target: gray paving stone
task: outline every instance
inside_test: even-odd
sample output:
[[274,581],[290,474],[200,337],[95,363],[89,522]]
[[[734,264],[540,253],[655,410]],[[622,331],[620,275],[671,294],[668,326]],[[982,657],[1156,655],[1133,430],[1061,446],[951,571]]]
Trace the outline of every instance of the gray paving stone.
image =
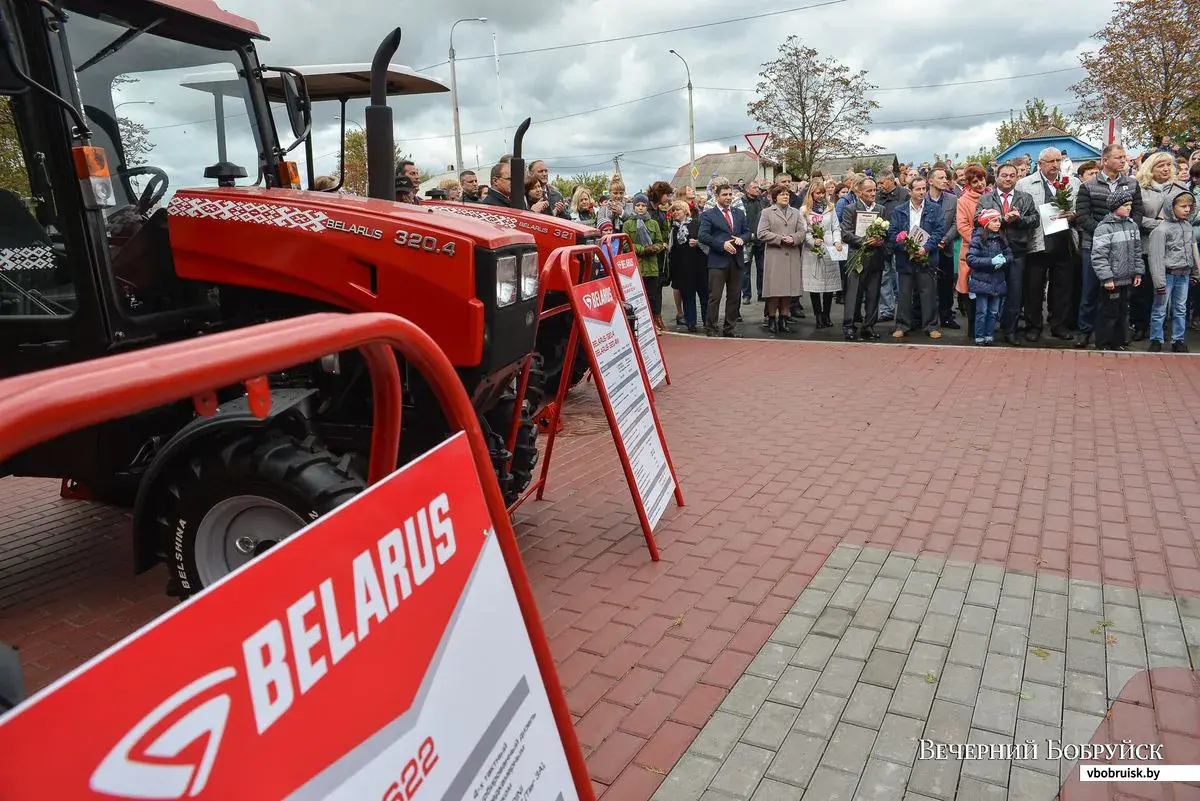
[[1017,715],[1018,719],[1028,720],[1057,727],[1061,726],[1063,706],[1063,688],[1026,681],[1023,685]]
[[697,801],[721,766],[720,762],[686,752],[653,796],[652,801]]
[[783,618],[769,638],[771,641],[795,647],[799,646],[808,635],[816,621],[815,616],[788,614]]
[[948,649],[945,647],[928,643],[919,642],[914,644],[905,663],[904,672],[909,674],[918,675],[924,677],[931,671],[936,677],[940,677],[945,662]]
[[1106,679],[1098,676],[1067,670],[1065,676],[1064,699],[1064,708],[1069,711],[1100,716],[1106,715],[1108,708],[1108,701]]
[[1119,698],[1122,691],[1127,683],[1138,674],[1142,672],[1141,668],[1110,662],[1107,667],[1107,683],[1110,702]]
[[924,721],[895,714],[887,713],[884,718],[872,750],[872,756],[889,761],[909,766],[915,761],[920,738],[925,724]]
[[805,589],[790,610],[796,614],[807,615],[815,618],[825,609],[832,595],[830,592],[812,589]]
[[1024,768],[1014,766],[1010,772],[1009,795],[1009,801],[1044,801],[1055,798],[1059,791],[1060,783],[1058,778]]
[[841,585],[844,580],[846,570],[824,567],[809,582],[806,589],[811,589],[824,591],[832,593]]
[[1028,639],[1026,630],[1020,627],[996,623],[994,627],[988,645],[988,652],[1014,656],[1023,657],[1027,647]]
[[1151,593],[1145,593],[1149,597],[1158,597],[1174,601],[1178,609],[1179,615],[1183,617],[1200,618],[1200,601],[1195,596],[1187,595],[1180,595],[1173,598],[1166,594],[1155,596]]
[[1064,651],[1059,651],[1042,648],[1037,653],[1031,648],[1025,659],[1024,672],[1024,680],[1060,687],[1064,686],[1066,655]]
[[727,758],[751,722],[744,717],[727,712],[718,709],[704,726],[689,748],[688,753],[722,761]]
[[1108,628],[1111,632],[1128,634],[1140,636],[1143,624],[1142,618],[1138,608],[1106,603],[1104,617],[1111,624]]
[[907,656],[903,653],[876,649],[871,654],[860,678],[863,682],[894,689],[902,673]]
[[950,744],[960,744],[965,742],[970,730],[973,711],[971,706],[946,701],[934,700],[924,732],[924,738],[936,742]]
[[822,670],[828,662],[838,642],[837,638],[815,634],[808,635],[800,646],[791,661],[791,665],[818,670]]
[[1105,585],[1103,588],[1103,599],[1106,605],[1113,604],[1135,608],[1139,608],[1139,597],[1138,593],[1135,589],[1127,587],[1120,587],[1113,585]]
[[711,789],[726,793],[736,799],[749,799],[763,777],[776,752],[739,742],[735,747],[710,784]]
[[852,801],[854,792],[858,782],[858,776],[849,774],[824,766],[819,766],[816,771],[803,798],[821,799],[825,801]]
[[764,779],[752,797],[751,801],[799,801],[804,790],[793,785],[771,779]]
[[1062,736],[1062,743],[1074,743],[1078,744],[1091,742],[1100,727],[1104,722],[1105,718],[1104,714],[1087,714],[1070,710],[1066,710],[1063,717]]
[[1006,788],[995,784],[991,784],[967,777],[965,767],[964,774],[958,785],[959,798],[969,801],[1007,801],[1008,794]]
[[776,779],[803,787],[807,786],[826,747],[826,741],[809,734],[793,731],[788,735],[768,769],[766,774],[767,778]]
[[1136,667],[1144,670],[1147,666],[1147,648],[1145,640],[1140,637],[1127,634],[1109,634],[1111,641],[1106,643],[1106,659],[1110,665],[1114,663]]
[[858,561],[862,562],[866,562],[882,566],[891,553],[890,549],[874,547],[864,547],[859,556]]
[[[1063,760],[1050,757],[1046,742],[1051,739],[1063,742],[1085,742],[1089,740],[1077,741],[1065,738],[1060,727],[1055,725],[1048,725],[1018,718],[1015,740],[1017,744],[1022,745],[1031,740],[1037,747],[1037,759],[1013,759],[1013,765],[1048,774],[1056,777],[1060,775]],[[1025,749],[1026,754],[1034,749]]]
[[742,675],[721,704],[719,709],[748,718],[753,718],[774,688],[775,682],[769,679],[751,675]]
[[960,613],[965,599],[965,592],[960,590],[953,590],[939,586],[931,598],[930,609],[935,612],[952,615],[957,617]]
[[954,637],[948,657],[949,662],[965,665],[982,669],[987,651],[989,636],[962,631],[958,631]]
[[879,633],[870,629],[856,627],[850,627],[841,638],[833,655],[864,661],[868,660],[873,648]]
[[995,564],[977,564],[973,566],[972,579],[974,580],[997,583],[1001,583],[1004,579],[1005,571],[1004,566]]
[[866,596],[869,589],[868,585],[849,582],[843,582],[836,590],[830,600],[829,606],[852,611],[857,609]]
[[928,613],[919,628],[916,636],[916,640],[947,647],[951,644],[959,619],[953,616],[934,613]]
[[741,736],[742,741],[756,746],[777,750],[793,727],[800,711],[794,707],[767,701],[762,707]]
[[939,577],[937,588],[958,591],[965,593],[969,586],[974,569],[974,565],[958,563],[949,563],[942,570]]
[[1066,577],[1052,575],[1045,573],[1038,573],[1036,579],[1036,590],[1063,595],[1067,595],[1068,587]]
[[1143,619],[1148,623],[1155,623],[1171,625],[1179,625],[1180,619],[1179,608],[1174,600],[1148,597],[1143,595],[1140,600],[1140,609]]
[[985,635],[989,635],[995,621],[995,610],[986,607],[967,604],[963,606],[958,619],[958,630]]
[[993,653],[987,655],[981,682],[982,687],[1008,693],[1017,693],[1020,689],[1023,665],[1022,658]]
[[1035,590],[1035,576],[1016,572],[1006,572],[1003,579],[1002,590],[1003,595],[1027,599],[1033,599]]
[[1079,580],[1070,580],[1069,585],[1068,601],[1070,610],[1083,611],[1095,614],[1101,614],[1103,610],[1103,597],[1101,588],[1097,585]]
[[[1007,787],[1011,763],[1007,760],[985,759],[972,759],[963,761],[962,774],[964,778],[1000,787]],[[972,727],[965,742],[983,746],[1009,745],[1013,744],[1013,737]],[[966,801],[974,801],[976,796],[964,794],[960,796]],[[1050,801],[1049,797],[1041,801]]]
[[798,707],[802,707],[821,675],[818,671],[798,667],[789,666],[784,672],[767,698],[772,701]]
[[891,553],[882,565],[879,575],[884,577],[901,579],[899,580],[903,581],[909,576],[913,569],[915,562],[915,557],[897,553]]
[[914,622],[897,620],[889,620],[883,628],[876,644],[877,648],[896,651],[907,652],[912,646],[919,628],[918,624]]
[[903,589],[903,594],[909,594],[928,599],[933,593],[936,587],[938,576],[932,573],[916,572],[911,572],[905,583]]
[[1145,626],[1144,633],[1146,640],[1146,646],[1149,653],[1186,659],[1188,655],[1188,648],[1183,629],[1177,625],[1150,623]]
[[867,628],[878,631],[883,628],[889,617],[892,606],[884,602],[864,601],[857,610],[852,621],[852,626]]
[[889,712],[923,720],[927,719],[936,690],[936,684],[929,684],[923,676],[903,675],[899,681],[888,708]]
[[1193,664],[1190,656],[1170,656],[1162,654],[1150,653],[1148,662],[1150,670],[1166,668],[1180,668],[1189,670],[1193,669]]
[[947,561],[945,555],[926,553],[918,556],[914,564],[914,571],[937,574],[942,571]]
[[985,688],[981,690],[975,706],[972,723],[973,727],[1011,736],[1015,733],[1015,724],[1017,713],[1018,699],[1016,695]]
[[829,739],[837,725],[847,702],[846,698],[818,692],[814,692],[807,700],[794,723],[791,729],[820,737],[823,741]]
[[1034,604],[1033,615],[1038,616],[1060,618],[1065,617],[1068,611],[1068,606],[1066,596],[1059,594],[1038,590],[1034,595]]
[[857,583],[869,585],[875,580],[882,564],[865,562],[860,560],[853,565],[846,574],[845,582]]
[[1107,676],[1104,643],[1097,639],[1083,640],[1070,637],[1067,641],[1066,658],[1066,668],[1067,672],[1085,673],[1097,676]]
[[838,657],[834,657],[828,664],[816,686],[816,690],[848,699],[865,667],[865,662]]
[[778,679],[789,664],[791,659],[797,652],[797,647],[768,641],[762,648],[747,668],[747,673],[771,679]]
[[1103,631],[1101,625],[1104,616],[1088,612],[1072,610],[1067,614],[1067,637],[1077,639],[1092,639],[1103,642]]
[[927,796],[945,801],[953,801],[962,763],[953,759],[941,760],[931,759],[929,760],[918,760],[913,767],[908,786],[912,790]]
[[1042,647],[1062,650],[1066,649],[1067,631],[1066,620],[1062,618],[1056,618],[1033,616],[1030,625],[1029,644],[1034,647]]
[[715,790],[709,789],[704,792],[699,801],[740,801],[742,800],[723,792],[719,792]]
[[955,664],[946,664],[943,669],[938,681],[935,698],[973,706],[977,697],[981,681],[982,671],[976,668]]
[[1001,588],[1001,584],[974,579],[969,583],[966,599],[966,603],[992,608],[996,608],[999,602]]
[[871,600],[890,603],[894,603],[901,593],[904,582],[899,579],[880,576],[875,579],[866,597]]
[[937,801],[937,800],[925,795],[915,793],[910,791],[904,795],[904,801]]
[[827,558],[821,568],[824,569],[828,567],[846,569],[853,565],[858,558],[862,550],[861,546],[844,543],[840,543]]
[[841,637],[849,627],[852,617],[852,612],[848,610],[830,607],[823,611],[812,628],[812,633],[826,635],[837,638]]
[[882,723],[892,696],[892,690],[861,682],[855,686],[842,717],[844,721],[857,725],[878,730]]
[[901,797],[908,782],[911,770],[908,766],[877,759],[869,760],[856,789],[853,801],[892,801]]
[[915,622],[919,624],[924,618],[929,604],[929,598],[913,594],[902,593],[897,600],[891,611],[890,617],[894,619]]
[[1032,614],[1032,599],[1001,595],[996,611],[996,622],[1024,627],[1029,626]]
[[876,730],[851,724],[843,721],[837,726],[821,761],[822,765],[851,773],[857,777],[864,769],[877,735]]

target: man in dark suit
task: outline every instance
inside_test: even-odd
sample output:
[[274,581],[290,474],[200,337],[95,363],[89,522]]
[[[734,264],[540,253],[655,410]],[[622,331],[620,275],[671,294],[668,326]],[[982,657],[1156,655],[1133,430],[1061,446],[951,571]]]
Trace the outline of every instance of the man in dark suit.
[[723,336],[739,338],[743,336],[734,329],[740,312],[740,293],[741,273],[745,269],[743,248],[750,235],[744,211],[731,207],[733,196],[732,187],[726,183],[715,187],[717,206],[703,212],[700,220],[699,241],[709,248],[708,259],[709,298],[706,332],[707,336],[717,336],[717,323],[720,313],[722,291],[726,294]]

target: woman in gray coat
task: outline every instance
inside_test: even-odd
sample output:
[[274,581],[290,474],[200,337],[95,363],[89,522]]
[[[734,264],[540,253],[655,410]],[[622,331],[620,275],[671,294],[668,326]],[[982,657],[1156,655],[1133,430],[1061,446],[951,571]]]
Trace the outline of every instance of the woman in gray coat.
[[765,267],[762,293],[765,300],[765,315],[764,326],[773,333],[791,333],[788,323],[789,298],[800,296],[803,290],[801,252],[806,236],[806,227],[802,213],[789,205],[791,196],[787,185],[775,185],[769,193],[772,204],[762,212],[757,233],[758,241],[765,246]]

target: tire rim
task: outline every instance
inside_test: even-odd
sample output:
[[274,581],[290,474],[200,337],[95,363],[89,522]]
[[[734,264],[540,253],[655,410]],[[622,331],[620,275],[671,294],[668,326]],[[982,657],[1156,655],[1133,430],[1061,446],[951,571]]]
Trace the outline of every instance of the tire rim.
[[203,586],[207,587],[302,528],[306,523],[300,516],[279,502],[261,496],[245,495],[225,499],[212,506],[198,525],[194,544],[196,568]]

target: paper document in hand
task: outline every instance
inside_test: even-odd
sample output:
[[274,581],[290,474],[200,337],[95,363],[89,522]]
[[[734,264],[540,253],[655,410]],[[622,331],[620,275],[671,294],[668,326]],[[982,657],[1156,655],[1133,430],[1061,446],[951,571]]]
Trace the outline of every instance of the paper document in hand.
[[1040,205],[1038,210],[1041,220],[1044,235],[1050,235],[1067,230],[1069,226],[1069,220],[1057,216],[1063,213],[1051,203],[1048,202]]
[[916,247],[924,247],[929,239],[929,233],[920,227],[914,227],[910,233],[910,238],[914,243]]
[[826,245],[825,249],[830,260],[835,261],[845,261],[848,255],[848,251],[844,245],[842,247],[840,251],[833,245]]
[[868,226],[880,216],[877,212],[857,211],[855,221],[855,235],[859,237],[866,237]]

